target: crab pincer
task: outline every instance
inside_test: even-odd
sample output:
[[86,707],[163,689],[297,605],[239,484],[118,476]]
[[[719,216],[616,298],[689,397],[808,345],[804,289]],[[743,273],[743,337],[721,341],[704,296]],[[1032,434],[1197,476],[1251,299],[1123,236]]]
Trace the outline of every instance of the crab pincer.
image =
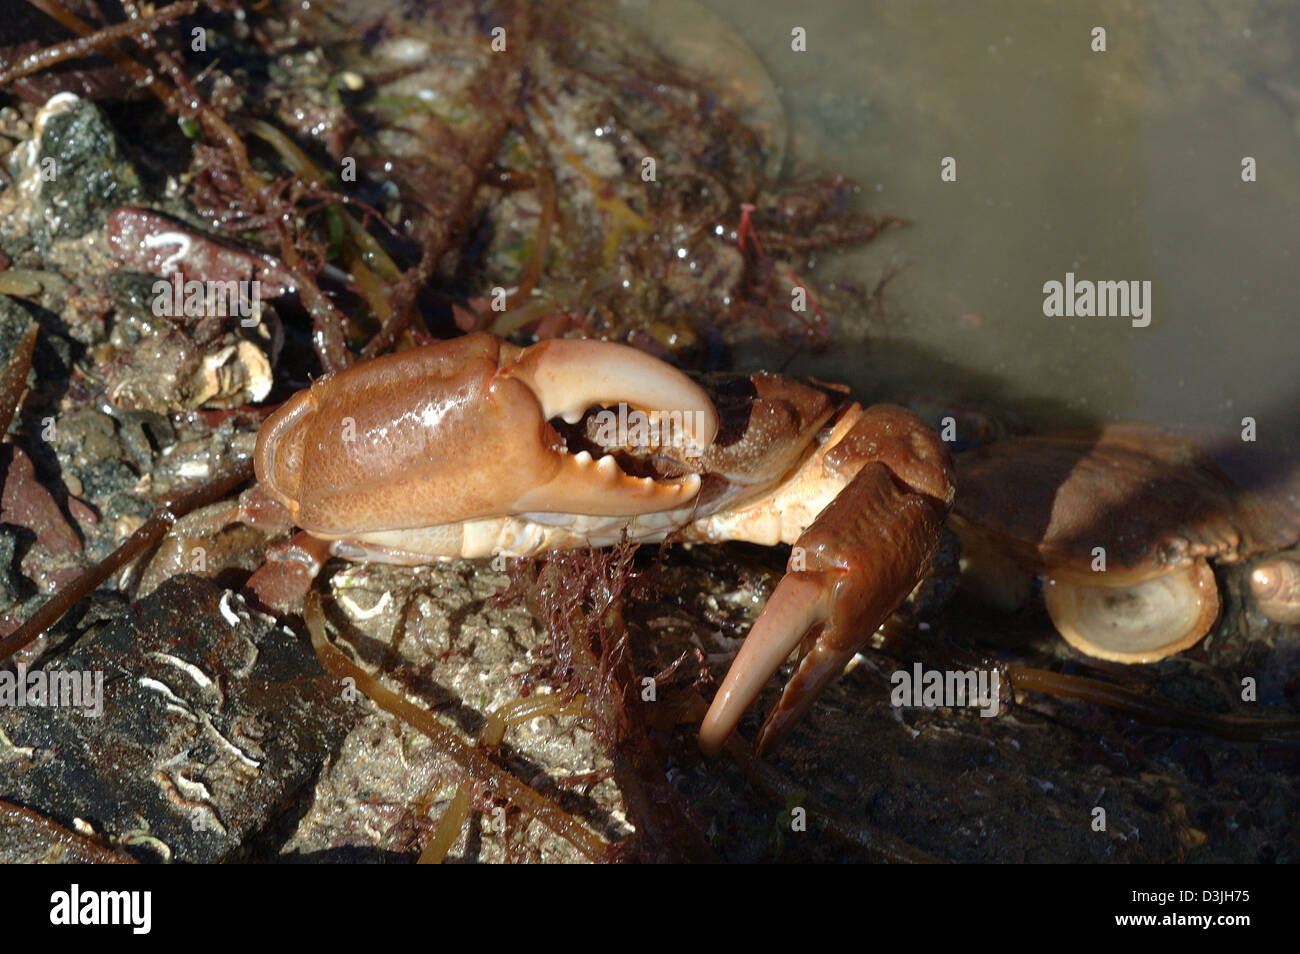
[[396,564],[535,551],[517,540],[522,522],[506,519],[518,514],[568,514],[627,517],[688,506],[700,487],[698,474],[660,480],[627,474],[610,458],[569,452],[551,420],[578,421],[592,405],[621,402],[650,413],[674,408],[693,430],[689,438],[703,447],[712,441],[718,425],[709,397],[683,373],[630,347],[590,340],[555,340],[522,349],[489,335],[476,334],[431,346],[389,355],[322,378],[287,402],[262,426],[255,452],[255,467],[260,486],[288,510],[295,524],[314,536],[334,542],[334,555]]
[[948,449],[935,434],[904,409],[879,404],[863,411],[846,435],[828,449],[819,463],[827,478],[848,479],[847,484],[796,541],[788,567],[730,669],[700,729],[700,747],[707,753],[718,752],[764,685],[797,647],[801,660],[755,740],[760,754],[777,745],[816,697],[923,578],[939,540],[943,522],[955,495]]

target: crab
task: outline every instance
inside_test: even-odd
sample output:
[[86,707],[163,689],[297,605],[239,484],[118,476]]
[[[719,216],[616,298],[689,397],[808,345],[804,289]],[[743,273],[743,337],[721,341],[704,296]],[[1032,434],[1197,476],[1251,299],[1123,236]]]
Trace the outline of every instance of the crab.
[[246,510],[277,508],[302,531],[277,548],[249,582],[249,590],[267,607],[283,607],[300,595],[328,557],[412,565],[454,558],[526,556],[547,550],[669,540],[793,545],[787,568],[727,674],[699,730],[699,744],[707,754],[720,750],[766,682],[797,648],[800,661],[755,740],[760,753],[775,747],[817,695],[925,576],[955,494],[950,456],[939,436],[908,411],[891,405],[860,406],[841,389],[770,373],[694,378],[632,347],[595,340],[551,340],[521,348],[488,334],[474,334],[374,359],[320,379],[278,408],[259,431],[254,460],[260,494]]
[[1032,574],[1042,575],[1044,603],[1057,629],[1072,647],[1097,659],[1130,664],[1155,662],[1195,645],[1212,630],[1220,615],[1218,584],[1210,562],[1232,564],[1254,559],[1249,586],[1257,609],[1274,622],[1300,622],[1300,564],[1280,550],[1300,540],[1300,518],[1289,506],[1257,496],[1234,484],[1195,443],[1146,425],[1120,424],[1094,432],[1012,438],[956,455],[955,466],[960,492],[950,521],[962,540],[968,587],[1004,609],[1016,608],[1028,598]]

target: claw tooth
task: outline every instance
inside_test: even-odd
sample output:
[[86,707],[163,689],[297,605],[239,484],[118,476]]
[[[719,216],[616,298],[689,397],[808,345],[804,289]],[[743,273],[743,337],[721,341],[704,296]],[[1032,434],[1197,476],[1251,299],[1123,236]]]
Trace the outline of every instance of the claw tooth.
[[678,486],[679,491],[687,496],[694,496],[699,490],[701,482],[699,475],[695,474],[691,474],[684,478]]
[[685,480],[660,482],[653,479],[637,478],[623,472],[612,457],[606,465],[604,459],[593,467],[589,455],[584,463],[580,454],[560,455],[558,471],[552,481],[532,489],[516,498],[510,509],[526,512],[555,512],[627,517],[679,508],[684,501],[698,491],[700,483],[697,475],[689,475]]
[[574,460],[578,463],[584,465],[589,465],[594,461],[589,451],[584,450],[574,455]]

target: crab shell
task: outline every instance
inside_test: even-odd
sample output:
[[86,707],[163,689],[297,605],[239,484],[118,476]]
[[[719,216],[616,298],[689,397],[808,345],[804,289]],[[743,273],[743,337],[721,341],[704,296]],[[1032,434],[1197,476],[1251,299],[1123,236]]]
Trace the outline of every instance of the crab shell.
[[[994,584],[994,601],[1013,606],[1028,593],[1028,584],[1015,567],[1045,576],[1044,598],[1055,626],[1072,646],[1091,656],[1123,663],[1150,663],[1193,646],[1211,630],[1220,612],[1218,589],[1208,560],[1231,563],[1285,543],[1290,528],[1263,502],[1236,486],[1193,443],[1144,425],[1114,425],[1096,433],[1012,438],[955,456],[959,491],[952,520],[979,577]],[[1278,594],[1273,603],[1256,603],[1268,616],[1295,605],[1287,596],[1290,564],[1270,560],[1257,587]]]
[[[841,389],[764,373],[707,378],[707,391],[684,373],[633,348],[601,341],[554,340],[523,349],[482,333],[380,358],[321,379],[270,415],[259,433],[253,462],[262,491],[284,507],[302,531],[248,581],[262,605],[278,606],[306,586],[327,556],[410,564],[493,555],[520,556],[556,549],[666,540],[795,544],[787,570],[741,648],[700,727],[701,749],[718,752],[769,678],[798,650],[799,662],[755,741],[760,751],[777,744],[808,706],[925,575],[953,496],[951,460],[939,436],[904,409],[881,404],[862,409]],[[613,407],[655,421],[653,439],[632,427],[606,428]]]
[[[528,555],[559,548],[612,545],[626,532],[633,541],[658,541],[672,535],[705,543],[739,539],[767,545],[792,542],[851,480],[865,458],[882,455],[906,482],[929,488],[929,462],[908,468],[915,451],[899,434],[912,433],[900,410],[877,407],[866,413],[833,388],[810,387],[778,374],[711,376],[707,391],[685,374],[631,347],[593,340],[554,340],[523,349],[481,333],[380,358],[317,381],[270,416],[258,436],[253,463],[262,489],[287,509],[295,524],[345,558],[416,564],[438,559]],[[592,409],[608,405],[680,423],[682,441],[665,446],[626,446],[604,439]],[[877,443],[861,449],[857,438],[833,450],[863,420]]]
[[460,544],[420,535],[420,531],[508,513],[567,513],[625,515],[669,510],[690,500],[700,488],[697,474],[659,481],[624,474],[611,459],[569,454],[549,421],[555,417],[575,423],[591,405],[621,401],[645,411],[674,409],[690,429],[689,439],[702,447],[712,441],[718,424],[709,398],[684,374],[633,349],[596,341],[545,342],[526,351],[483,333],[424,348],[388,355],[316,381],[281,407],[259,432],[254,461],[258,482],[288,510],[298,526],[321,539],[351,539],[426,557],[466,555]]

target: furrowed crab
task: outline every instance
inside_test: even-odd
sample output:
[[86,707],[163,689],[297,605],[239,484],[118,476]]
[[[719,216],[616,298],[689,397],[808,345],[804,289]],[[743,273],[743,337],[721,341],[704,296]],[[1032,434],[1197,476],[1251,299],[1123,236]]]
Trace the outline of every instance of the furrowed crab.
[[809,704],[925,575],[954,494],[949,453],[937,435],[909,412],[887,404],[862,408],[839,390],[768,373],[696,380],[635,348],[592,340],[551,340],[522,349],[489,334],[476,334],[375,359],[321,379],[286,402],[260,429],[254,465],[261,490],[301,529],[248,583],[265,606],[289,605],[329,557],[417,565],[440,559],[530,555],[546,550],[664,540],[794,544],[788,568],[728,673],[700,729],[700,745],[708,753],[720,749],[762,687],[797,647],[801,660],[756,740],[760,752],[778,743]]
[[1256,557],[1249,584],[1255,608],[1276,623],[1300,620],[1300,591],[1294,558],[1276,552],[1300,539],[1300,518],[1282,494],[1270,501],[1238,486],[1194,443],[1144,424],[1118,424],[1093,432],[1011,438],[956,455],[955,466],[960,493],[950,522],[962,540],[970,588],[1006,610],[1018,607],[1029,597],[1029,574],[1042,574],[1045,605],[1058,631],[1078,652],[1117,663],[1151,663],[1192,647],[1210,632],[1221,615],[1219,589],[1211,563],[1230,564]]

